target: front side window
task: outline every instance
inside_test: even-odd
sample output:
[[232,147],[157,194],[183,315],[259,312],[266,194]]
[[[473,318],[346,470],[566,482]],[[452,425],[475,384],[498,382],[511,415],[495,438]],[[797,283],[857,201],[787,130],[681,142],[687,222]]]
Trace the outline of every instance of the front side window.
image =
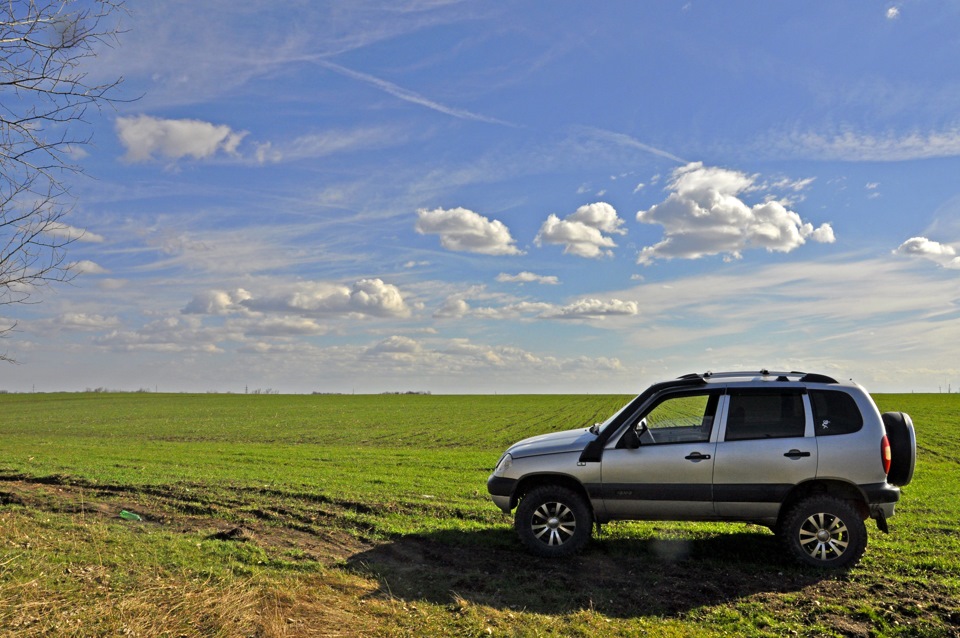
[[720,393],[715,392],[687,394],[668,397],[653,407],[643,418],[653,443],[708,442]]
[[802,394],[797,390],[763,389],[765,390],[735,390],[730,392],[730,397],[725,439],[727,441],[773,438],[803,437],[805,429],[805,418]]

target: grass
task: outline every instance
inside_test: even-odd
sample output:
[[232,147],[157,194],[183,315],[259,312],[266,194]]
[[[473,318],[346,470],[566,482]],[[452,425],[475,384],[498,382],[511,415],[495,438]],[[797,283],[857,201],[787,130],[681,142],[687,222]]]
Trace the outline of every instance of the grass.
[[[523,553],[506,517],[489,502],[484,481],[504,447],[521,438],[543,432],[587,426],[606,417],[628,398],[620,396],[287,396],[267,395],[56,394],[0,396],[0,636],[417,636],[421,635],[582,636],[647,635],[960,636],[960,481],[960,395],[879,395],[880,408],[911,413],[919,438],[918,468],[886,536],[869,524],[869,548],[861,564],[848,572],[825,575],[788,564],[767,529],[741,524],[623,523],[608,525],[583,554],[565,562],[543,562]],[[119,519],[121,509],[141,514],[141,522]]]

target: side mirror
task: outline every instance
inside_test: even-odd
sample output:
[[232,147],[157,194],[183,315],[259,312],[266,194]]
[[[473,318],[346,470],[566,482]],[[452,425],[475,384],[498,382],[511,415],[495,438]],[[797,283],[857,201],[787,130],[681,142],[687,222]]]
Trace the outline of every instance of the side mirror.
[[634,426],[639,437],[642,437],[644,433],[648,432],[649,429],[647,425],[646,419],[642,419]]
[[637,449],[641,446],[640,433],[638,433],[637,424],[635,424],[626,431],[623,437],[624,447],[631,449]]

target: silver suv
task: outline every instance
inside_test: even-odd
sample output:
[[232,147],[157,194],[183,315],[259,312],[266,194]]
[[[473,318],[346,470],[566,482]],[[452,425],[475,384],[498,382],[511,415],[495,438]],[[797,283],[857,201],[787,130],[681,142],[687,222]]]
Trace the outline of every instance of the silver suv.
[[547,557],[567,556],[581,549],[590,538],[593,525],[618,520],[742,521],[771,527],[789,553],[804,564],[822,567],[847,567],[857,562],[866,548],[866,518],[873,518],[884,533],[903,486],[912,480],[917,446],[912,421],[908,415],[894,411],[881,415],[870,395],[859,385],[817,374],[763,371],[693,374],[653,385],[605,421],[590,428],[540,435],[516,443],[501,457],[487,483],[494,503],[507,514],[516,508],[515,527],[523,544],[533,553]]

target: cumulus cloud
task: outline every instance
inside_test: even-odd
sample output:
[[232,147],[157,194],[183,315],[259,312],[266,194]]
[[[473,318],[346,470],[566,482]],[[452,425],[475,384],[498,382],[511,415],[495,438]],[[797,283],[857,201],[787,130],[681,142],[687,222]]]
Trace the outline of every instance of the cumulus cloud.
[[441,319],[457,319],[465,316],[472,310],[467,301],[461,298],[452,297],[447,299],[441,307],[433,315],[434,318]]
[[440,236],[441,245],[448,250],[493,255],[518,255],[524,253],[514,246],[515,241],[511,236],[508,228],[498,220],[491,220],[468,209],[458,207],[453,209],[417,210],[418,220],[416,224],[416,231],[421,234],[435,234]]
[[110,271],[96,263],[89,260],[82,260],[70,264],[69,269],[70,271],[81,274],[108,274]]
[[555,285],[559,284],[559,279],[555,276],[542,276],[528,271],[524,271],[514,275],[510,275],[506,273],[501,273],[496,277],[496,281],[503,283],[536,283],[550,285]]
[[960,269],[960,259],[955,248],[949,244],[945,244],[922,237],[913,237],[902,243],[898,248],[893,251],[895,254],[921,258],[929,260],[949,269]]
[[322,335],[329,332],[328,327],[318,324],[313,318],[290,316],[280,316],[278,317],[258,317],[235,320],[229,324],[230,328],[242,332],[245,336],[264,337],[292,337]]
[[379,342],[366,350],[370,354],[409,355],[414,355],[420,353],[423,349],[422,345],[417,341],[411,338],[404,336],[395,335]]
[[185,314],[224,315],[244,308],[239,304],[252,298],[251,294],[242,288],[231,292],[219,290],[210,290],[196,294],[182,311]]
[[216,344],[225,335],[219,331],[203,327],[198,318],[180,317],[167,317],[152,322],[135,331],[115,330],[93,341],[98,345],[106,346],[119,351],[131,351],[207,353],[211,354],[223,352]]
[[564,253],[587,258],[596,258],[613,255],[612,248],[617,246],[609,234],[626,234],[626,230],[622,228],[624,221],[618,217],[615,209],[607,203],[599,202],[582,206],[572,214],[562,219],[552,213],[543,224],[535,240],[538,246],[544,243],[564,245]]
[[441,361],[451,367],[467,369],[479,367],[483,368],[491,366],[501,369],[509,369],[519,372],[553,372],[574,371],[579,375],[592,371],[613,371],[623,369],[619,359],[604,357],[593,358],[581,357],[566,359],[535,353],[511,346],[501,346],[475,343],[465,338],[454,338],[437,348],[436,352],[444,357]]
[[542,314],[542,318],[557,319],[600,319],[613,316],[630,316],[637,315],[639,311],[639,304],[634,301],[625,301],[618,299],[603,300],[589,298],[578,300],[570,304],[549,311]]
[[618,299],[603,300],[592,298],[580,299],[566,305],[560,305],[544,302],[523,301],[497,306],[472,307],[463,298],[456,296],[447,299],[442,308],[434,314],[434,318],[451,318],[458,319],[468,316],[479,319],[494,320],[564,320],[568,319],[581,320],[602,320],[608,317],[627,317],[639,314],[639,304],[634,301],[625,301]]
[[406,303],[400,290],[394,285],[385,283],[380,278],[360,280],[349,286],[325,282],[305,282],[295,285],[283,295],[272,297],[258,298],[253,296],[240,302],[245,307],[251,310],[263,312],[276,312],[306,315],[339,315],[359,317],[369,316],[402,318],[411,315],[411,309]]
[[742,251],[753,248],[763,248],[770,252],[790,252],[810,240],[830,244],[836,240],[832,228],[828,223],[815,228],[779,201],[770,200],[750,207],[739,196],[761,189],[756,184],[757,177],[737,171],[714,167],[704,167],[699,161],[676,169],[669,184],[671,192],[665,201],[637,214],[637,220],[644,223],[659,224],[664,228],[664,239],[658,243],[641,249],[637,262],[648,266],[658,259],[693,258],[722,254],[728,259],[740,259]]
[[[438,375],[446,379],[455,376],[496,370],[498,374],[517,375],[523,378],[543,378],[544,374],[561,374],[572,373],[579,377],[591,371],[622,371],[623,367],[619,359],[604,357],[591,358],[587,357],[561,358],[533,352],[512,346],[476,343],[465,338],[416,340],[405,336],[394,335],[362,349],[357,354],[376,363],[379,370],[389,369],[406,374],[412,365],[416,366],[418,379]],[[353,369],[357,368],[357,359],[353,357],[343,363]],[[321,356],[330,357],[328,349]]]
[[199,120],[187,119],[161,119],[146,115],[128,117],[119,117],[116,122],[116,128],[120,141],[126,149],[125,160],[132,162],[143,162],[161,157],[173,160],[189,157],[196,159],[206,159],[221,151],[231,155],[236,155],[238,146],[247,133],[233,131],[228,125],[217,125]]

